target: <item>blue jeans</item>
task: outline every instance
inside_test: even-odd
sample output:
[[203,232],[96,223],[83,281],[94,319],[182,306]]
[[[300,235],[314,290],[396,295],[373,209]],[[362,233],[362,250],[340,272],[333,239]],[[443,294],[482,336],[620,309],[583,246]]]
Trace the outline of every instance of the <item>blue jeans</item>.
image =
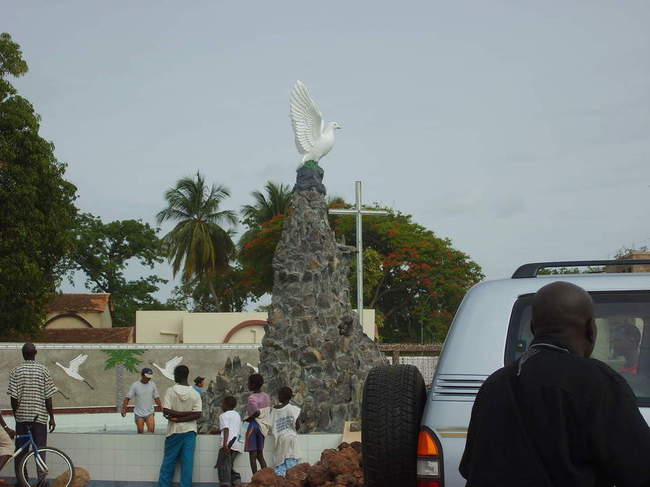
[[192,475],[196,442],[196,432],[186,432],[188,433],[173,434],[165,438],[165,443],[164,456],[160,471],[159,483],[159,487],[171,487],[172,480],[176,464],[179,460],[181,465],[180,487],[191,487],[192,483]]
[[295,466],[299,464],[299,459],[293,458],[286,458],[283,463],[274,467],[275,473],[279,476],[286,477],[287,471]]
[[[16,422],[16,434],[21,435],[26,435],[28,430],[30,428],[35,442],[38,447],[42,448],[47,446],[47,440],[48,428],[46,424],[27,422]],[[15,458],[15,463],[16,485],[21,486],[27,485],[18,481],[19,477],[18,471],[19,469],[20,463],[24,457],[28,454],[29,449],[26,449]],[[27,442],[27,438],[15,439],[16,449],[17,449]]]

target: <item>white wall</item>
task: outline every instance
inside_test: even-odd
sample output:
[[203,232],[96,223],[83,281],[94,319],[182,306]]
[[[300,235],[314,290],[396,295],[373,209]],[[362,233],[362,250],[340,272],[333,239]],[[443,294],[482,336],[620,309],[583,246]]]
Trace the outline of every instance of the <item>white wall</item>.
[[[122,434],[79,434],[53,433],[48,436],[48,445],[61,449],[70,456],[75,466],[82,467],[89,471],[92,480],[111,481],[154,482],[158,480],[159,470],[163,455],[165,435],[161,434],[150,435]],[[220,435],[198,435],[197,440],[197,447],[194,466],[193,484],[216,485],[217,473],[214,467],[221,439]],[[330,434],[299,435],[299,442],[302,460],[314,463],[320,459],[321,452],[328,448],[334,448],[340,444],[342,435]],[[235,470],[241,474],[244,482],[250,481],[251,473],[247,454],[240,454],[235,462]],[[272,465],[273,453],[273,441],[270,437],[266,444],[264,454],[268,464]],[[9,462],[0,474],[4,478],[12,476],[13,462]]]
[[369,337],[374,340],[377,336],[376,332],[375,315],[375,309],[363,309],[363,330],[365,334]]

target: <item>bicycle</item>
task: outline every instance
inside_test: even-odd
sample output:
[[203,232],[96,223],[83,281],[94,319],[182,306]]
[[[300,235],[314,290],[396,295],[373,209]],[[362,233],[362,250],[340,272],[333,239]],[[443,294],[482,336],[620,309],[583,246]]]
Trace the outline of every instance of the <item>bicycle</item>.
[[45,487],[49,485],[49,481],[59,480],[56,486],[69,487],[72,483],[74,479],[74,467],[71,459],[63,451],[49,446],[40,448],[36,445],[30,428],[29,427],[26,434],[16,435],[16,439],[26,438],[27,440],[20,448],[15,451],[11,458],[12,460],[26,450],[30,450],[21,461],[18,471],[19,482],[30,487]]

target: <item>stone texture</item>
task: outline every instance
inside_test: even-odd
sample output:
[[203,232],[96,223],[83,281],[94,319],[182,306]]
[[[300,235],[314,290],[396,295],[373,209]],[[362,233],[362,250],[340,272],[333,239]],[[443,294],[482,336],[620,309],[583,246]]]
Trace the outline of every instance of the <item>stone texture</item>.
[[325,450],[321,455],[321,460],[312,466],[306,463],[299,464],[288,471],[286,478],[278,477],[270,467],[259,471],[254,475],[250,484],[251,487],[363,487],[363,473],[361,459],[361,446],[359,442],[351,444],[343,443],[336,449]]
[[305,487],[311,466],[309,463],[301,463],[288,470],[286,477],[286,479],[292,486],[299,487]]
[[342,432],[345,421],[359,419],[363,383],[370,369],[386,360],[375,343],[365,335],[351,306],[348,276],[351,260],[355,254],[355,248],[338,244],[328,222],[327,206],[323,193],[313,189],[293,192],[292,211],[287,219],[273,260],[274,278],[272,309],[260,352],[260,371],[267,382],[267,390],[274,395],[280,386],[290,386],[294,392],[294,402],[303,409],[301,420],[301,432]]
[[234,396],[237,400],[237,405],[236,409],[243,418],[247,399],[250,393],[247,387],[248,378],[254,371],[251,366],[243,365],[238,357],[234,357],[232,361],[229,357],[223,370],[217,372],[216,376],[210,381],[203,396],[203,413],[202,417],[198,422],[199,433],[208,433],[219,425],[219,415],[223,412],[221,408],[223,399],[227,396]]
[[273,468],[267,467],[256,472],[253,476],[249,485],[249,487],[287,487],[288,483],[286,479],[275,474]]
[[[337,244],[329,223],[321,168],[313,165],[300,167],[292,200],[292,208],[273,259],[274,279],[272,305],[260,350],[260,371],[266,382],[262,389],[276,399],[279,387],[288,386],[294,390],[293,402],[302,408],[300,432],[343,432],[345,421],[360,420],[360,414],[363,384],[370,369],[386,361],[375,343],[365,335],[351,306],[348,276],[355,248]],[[217,426],[223,397],[233,394],[238,400],[237,412],[243,412],[248,395],[247,378],[254,371],[234,358],[209,384],[204,398],[204,415],[199,424],[199,432],[208,432]]]
[[306,165],[301,166],[297,171],[297,178],[293,190],[294,193],[311,190],[315,190],[323,195],[326,195],[326,189],[322,182],[324,174],[323,170],[317,163],[313,163],[313,161],[309,161]]

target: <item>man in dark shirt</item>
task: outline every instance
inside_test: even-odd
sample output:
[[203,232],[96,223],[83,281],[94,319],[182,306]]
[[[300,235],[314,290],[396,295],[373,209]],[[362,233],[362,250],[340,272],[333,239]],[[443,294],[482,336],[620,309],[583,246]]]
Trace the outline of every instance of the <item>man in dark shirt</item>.
[[540,289],[533,299],[531,328],[535,337],[528,350],[516,363],[500,369],[489,377],[480,390],[473,407],[465,451],[459,467],[469,487],[612,487],[650,486],[650,429],[639,412],[633,392],[623,378],[604,363],[590,358],[596,339],[596,328],[593,317],[593,306],[590,296],[580,287],[564,282],[555,282]]

